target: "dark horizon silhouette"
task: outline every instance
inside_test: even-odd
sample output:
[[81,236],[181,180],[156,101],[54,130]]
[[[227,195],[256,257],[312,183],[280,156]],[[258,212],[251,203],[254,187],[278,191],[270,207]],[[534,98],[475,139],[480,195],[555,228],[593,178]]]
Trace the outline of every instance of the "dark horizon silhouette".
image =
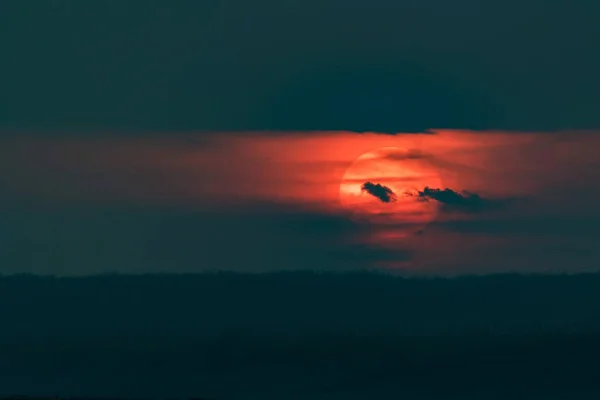
[[187,398],[202,395],[210,399],[321,399],[358,399],[368,395],[431,399],[496,398],[502,394],[518,398],[590,398],[600,392],[596,359],[600,354],[600,273],[565,275],[528,275],[510,274],[448,278],[405,278],[376,273],[325,273],[308,271],[284,273],[254,274],[223,273],[205,274],[106,275],[74,278],[21,275],[0,277],[0,303],[3,307],[3,328],[0,334],[0,396],[24,393],[34,395],[158,398]]

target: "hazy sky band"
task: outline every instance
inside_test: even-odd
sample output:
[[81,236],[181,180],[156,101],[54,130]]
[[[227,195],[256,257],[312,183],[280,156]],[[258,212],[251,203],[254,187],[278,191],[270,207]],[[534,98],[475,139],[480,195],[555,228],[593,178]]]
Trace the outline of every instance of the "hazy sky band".
[[[398,261],[406,271],[446,273],[514,270],[561,270],[586,269],[596,260],[597,220],[598,189],[589,183],[600,179],[597,155],[600,136],[589,132],[539,133],[440,131],[428,135],[412,134],[384,135],[326,131],[278,135],[271,132],[235,133],[224,135],[163,134],[144,137],[116,137],[108,135],[62,136],[5,136],[0,147],[2,202],[8,217],[2,233],[8,238],[2,250],[15,271],[39,269],[64,273],[84,273],[109,268],[143,270],[145,262],[151,270],[202,270],[210,267],[251,271],[307,267],[349,269]],[[340,182],[346,170],[358,156],[374,149],[396,145],[427,162],[439,173],[444,186],[459,193],[465,189],[499,205],[468,213],[442,204],[435,221],[411,240],[399,239],[403,230],[412,230],[415,219],[389,220],[384,213],[379,223],[352,219],[340,202]],[[248,263],[217,255],[234,251],[254,258]],[[36,265],[32,253],[47,261],[49,254],[64,263]],[[280,258],[266,254],[275,245],[281,250]],[[572,265],[568,262],[579,256],[590,262]],[[311,253],[315,258],[298,258],[298,252]],[[105,255],[94,262],[80,261],[99,257],[101,250]]]

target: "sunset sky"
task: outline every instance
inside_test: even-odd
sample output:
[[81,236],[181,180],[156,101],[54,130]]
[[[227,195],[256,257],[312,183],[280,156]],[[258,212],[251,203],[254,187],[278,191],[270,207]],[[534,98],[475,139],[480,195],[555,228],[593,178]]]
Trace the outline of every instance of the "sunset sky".
[[[505,271],[576,271],[596,269],[600,253],[597,245],[600,191],[594,183],[600,180],[600,136],[592,132],[561,132],[545,133],[436,130],[420,134],[383,134],[336,131],[287,132],[237,132],[213,134],[164,134],[118,137],[102,135],[41,137],[32,135],[4,136],[0,147],[2,200],[5,211],[3,258],[15,260],[4,271],[82,274],[107,270],[185,272],[219,269],[249,271],[320,269],[341,271],[359,268],[381,268],[408,273],[481,273]],[[387,202],[360,189],[366,181],[389,188],[395,198]],[[440,196],[423,190],[450,189],[455,196]],[[473,194],[481,198],[476,204],[466,202]]]
[[486,4],[476,1],[343,1],[179,1],[175,6],[160,2],[86,2],[65,0],[41,2],[30,8],[25,1],[1,3],[3,61],[0,118],[1,273],[25,272],[76,275],[104,272],[192,272],[208,270],[262,271],[309,269],[341,271],[367,268],[410,273],[569,272],[596,269],[600,260],[599,232],[600,92],[597,10],[596,2],[509,1]]

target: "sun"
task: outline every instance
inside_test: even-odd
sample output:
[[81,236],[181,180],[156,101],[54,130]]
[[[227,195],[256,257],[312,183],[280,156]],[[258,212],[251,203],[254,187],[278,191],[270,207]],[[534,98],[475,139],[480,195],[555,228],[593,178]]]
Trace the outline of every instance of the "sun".
[[383,147],[366,153],[358,157],[350,166],[345,173],[340,184],[339,196],[342,206],[350,212],[355,218],[364,219],[376,224],[387,225],[402,225],[409,228],[405,231],[419,231],[436,217],[438,207],[435,202],[422,201],[416,194],[426,186],[438,188],[443,186],[438,172],[435,168],[422,153],[412,150],[403,149],[396,147]]

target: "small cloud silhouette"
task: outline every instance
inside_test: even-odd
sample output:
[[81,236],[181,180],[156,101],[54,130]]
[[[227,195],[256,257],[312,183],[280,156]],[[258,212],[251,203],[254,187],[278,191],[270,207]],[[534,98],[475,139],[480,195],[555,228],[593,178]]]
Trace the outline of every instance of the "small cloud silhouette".
[[443,189],[426,187],[421,191],[417,191],[416,194],[408,194],[411,195],[416,196],[422,201],[427,201],[434,200],[444,205],[446,209],[470,212],[475,212],[490,208],[494,205],[492,201],[484,199],[477,194],[464,191],[462,194],[448,188]]
[[369,181],[366,182],[361,185],[361,190],[377,198],[381,201],[387,203],[395,201],[396,197],[393,191],[388,187],[380,184],[376,184]]

